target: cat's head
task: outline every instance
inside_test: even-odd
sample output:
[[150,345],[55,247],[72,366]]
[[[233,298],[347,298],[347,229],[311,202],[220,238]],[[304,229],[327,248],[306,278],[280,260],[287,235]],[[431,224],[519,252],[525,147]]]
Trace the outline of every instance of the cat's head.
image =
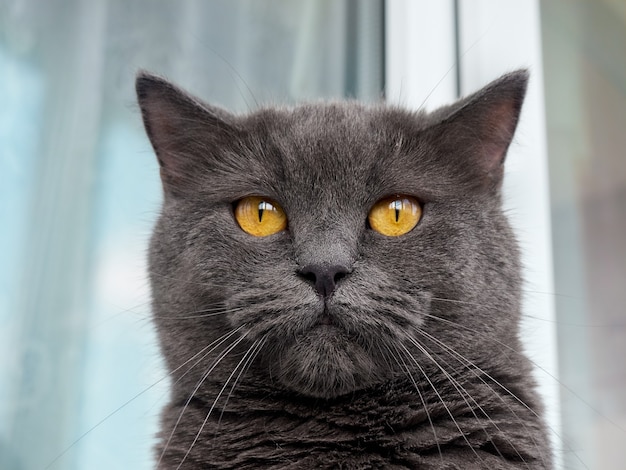
[[504,159],[516,126],[527,82],[525,71],[504,76],[473,95],[432,113],[407,111],[383,105],[367,106],[352,102],[311,104],[290,108],[267,108],[240,117],[200,102],[161,78],[140,73],[136,85],[145,125],[159,161],[164,192],[163,209],[152,240],[150,262],[155,317],[168,363],[173,370],[211,350],[204,367],[191,370],[188,383],[194,387],[222,352],[225,376],[235,369],[229,357],[248,350],[251,367],[247,374],[260,384],[315,397],[331,398],[380,383],[420,362],[446,345],[478,363],[494,350],[484,334],[508,345],[517,342],[520,280],[517,249],[499,203]]

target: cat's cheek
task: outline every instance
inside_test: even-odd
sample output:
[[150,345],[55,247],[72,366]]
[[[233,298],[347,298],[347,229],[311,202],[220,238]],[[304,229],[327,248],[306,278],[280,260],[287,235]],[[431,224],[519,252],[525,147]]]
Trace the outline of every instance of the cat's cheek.
[[289,276],[280,276],[270,281],[260,281],[257,286],[237,286],[231,289],[231,293],[226,302],[231,326],[235,328],[240,327],[253,339],[259,339],[266,336],[270,341],[278,341],[283,342],[287,339],[303,334],[311,328],[324,308],[324,303],[307,284],[302,283]]
[[359,266],[359,271],[355,271],[354,276],[347,282],[343,288],[338,289],[330,304],[338,309],[338,314],[343,320],[343,324],[362,333],[368,331],[377,337],[381,334],[392,335],[419,327],[424,323],[430,313],[432,298],[432,293],[423,285],[425,280],[420,277],[410,278],[395,270],[386,270],[380,267],[374,267],[373,262],[366,266]]

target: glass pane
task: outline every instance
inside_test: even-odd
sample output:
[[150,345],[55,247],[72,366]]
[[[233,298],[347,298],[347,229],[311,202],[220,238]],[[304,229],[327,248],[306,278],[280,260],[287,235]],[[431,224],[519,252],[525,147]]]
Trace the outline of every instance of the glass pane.
[[619,0],[551,0],[541,2],[547,124],[549,149],[556,301],[564,436],[564,468],[616,470],[623,468],[626,456],[626,315],[626,137],[626,3]]
[[0,240],[3,250],[0,275],[0,469],[71,469],[152,468],[152,446],[160,409],[167,395],[167,385],[149,318],[150,309],[144,258],[150,232],[161,199],[157,164],[143,130],[134,95],[134,76],[139,67],[164,75],[211,102],[238,112],[256,108],[257,103],[292,102],[307,99],[350,96],[366,100],[380,100],[383,87],[382,1],[328,0],[209,1],[39,0],[0,0]]

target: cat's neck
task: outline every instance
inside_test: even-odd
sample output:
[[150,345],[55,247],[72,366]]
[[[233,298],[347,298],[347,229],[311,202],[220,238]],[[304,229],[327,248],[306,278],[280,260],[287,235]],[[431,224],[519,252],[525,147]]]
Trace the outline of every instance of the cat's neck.
[[[201,463],[209,460],[217,468],[252,468],[265,465],[283,469],[286,461],[295,468],[322,468],[342,460],[342,453],[354,463],[354,455],[361,456],[370,468],[423,468],[439,468],[440,451],[445,453],[448,465],[450,456],[458,456],[462,469],[471,460],[482,466],[500,457],[489,443],[498,440],[501,454],[509,439],[515,439],[515,450],[503,457],[512,462],[510,467],[501,467],[501,460],[494,468],[528,468],[520,462],[535,462],[533,468],[543,468],[539,456],[545,451],[543,442],[534,442],[532,435],[539,435],[541,429],[529,406],[494,383],[466,375],[430,385],[427,381],[399,380],[378,388],[332,400],[318,400],[290,395],[242,383],[231,393],[227,404],[224,399],[215,403],[198,399],[172,406],[164,427],[164,444],[184,407],[184,424],[178,423],[174,439],[168,444],[164,459],[171,462],[181,459],[195,441],[187,459]],[[458,400],[447,400],[444,405],[438,394],[443,392],[458,396]],[[525,428],[526,442],[520,443],[519,430]]]

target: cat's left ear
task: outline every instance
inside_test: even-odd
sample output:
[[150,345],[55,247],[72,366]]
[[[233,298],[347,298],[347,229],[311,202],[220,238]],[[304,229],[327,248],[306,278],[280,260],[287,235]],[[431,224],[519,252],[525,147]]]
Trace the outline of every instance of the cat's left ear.
[[161,175],[165,196],[177,197],[189,193],[193,193],[197,177],[219,157],[223,150],[236,140],[235,117],[226,111],[207,105],[161,77],[140,71],[136,80],[136,91],[146,131],[159,161]]
[[458,169],[467,173],[472,179],[471,184],[484,188],[496,188],[500,186],[503,175],[504,162],[508,148],[512,140],[518,121],[527,86],[529,76],[527,70],[520,70],[500,77],[477,92],[465,98],[448,108],[442,108],[434,113],[438,121],[431,129],[436,147],[445,152],[446,159],[450,159]]

